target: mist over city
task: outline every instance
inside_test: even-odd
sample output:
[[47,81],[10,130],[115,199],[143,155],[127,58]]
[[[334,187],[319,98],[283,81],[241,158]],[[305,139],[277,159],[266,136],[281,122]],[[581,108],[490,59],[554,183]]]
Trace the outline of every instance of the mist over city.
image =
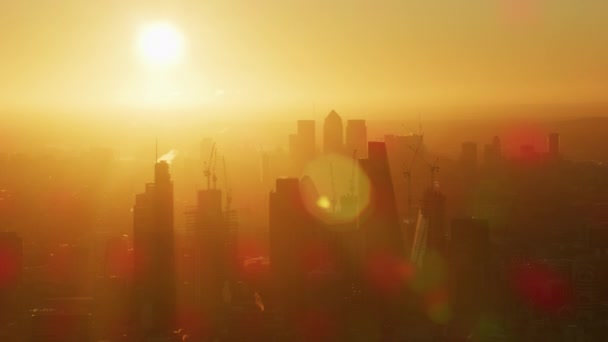
[[85,1],[8,0],[0,4],[0,342],[305,341],[476,341],[605,341],[608,334],[608,75],[607,21],[608,3],[531,0],[454,1],[277,1]]

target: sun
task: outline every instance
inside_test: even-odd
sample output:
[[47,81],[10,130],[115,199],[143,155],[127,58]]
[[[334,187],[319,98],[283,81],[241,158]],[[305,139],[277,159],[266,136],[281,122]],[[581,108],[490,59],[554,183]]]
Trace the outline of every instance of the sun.
[[181,33],[172,24],[165,22],[153,22],[145,25],[141,27],[138,33],[137,44],[137,51],[139,56],[146,64],[157,67],[164,67],[178,64],[182,59],[184,51],[184,39]]

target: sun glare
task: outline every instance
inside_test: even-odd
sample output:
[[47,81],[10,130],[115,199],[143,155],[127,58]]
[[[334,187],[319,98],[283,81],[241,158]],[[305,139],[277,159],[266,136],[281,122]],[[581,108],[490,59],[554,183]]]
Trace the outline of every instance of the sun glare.
[[168,23],[164,22],[154,22],[141,27],[138,34],[137,48],[140,58],[147,64],[152,66],[161,67],[174,65],[179,63],[183,56],[184,50],[184,39],[181,33],[175,27]]

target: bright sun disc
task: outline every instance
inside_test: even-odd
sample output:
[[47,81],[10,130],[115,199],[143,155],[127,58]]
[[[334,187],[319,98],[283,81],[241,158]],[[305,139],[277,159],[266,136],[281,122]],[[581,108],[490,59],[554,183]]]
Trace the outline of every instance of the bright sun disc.
[[167,66],[177,64],[182,58],[184,47],[184,39],[178,30],[170,24],[163,22],[155,22],[157,23],[148,24],[142,27],[139,32],[137,46],[138,52],[143,61],[152,66]]

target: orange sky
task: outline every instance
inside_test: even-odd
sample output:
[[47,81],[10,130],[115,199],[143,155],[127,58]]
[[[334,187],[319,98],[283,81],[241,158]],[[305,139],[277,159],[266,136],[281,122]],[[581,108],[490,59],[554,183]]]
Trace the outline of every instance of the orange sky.
[[[518,103],[602,102],[608,100],[608,0],[440,0],[436,1],[410,0],[371,1],[367,0],[234,0],[130,1],[108,0],[4,0],[0,6],[0,109],[29,108],[43,109],[212,108],[240,110],[284,108],[338,108],[344,111],[355,111],[359,108],[404,108],[410,106],[428,106]],[[169,21],[183,33],[189,47],[181,64],[162,71],[150,70],[137,58],[134,48],[138,27],[155,20]]]

